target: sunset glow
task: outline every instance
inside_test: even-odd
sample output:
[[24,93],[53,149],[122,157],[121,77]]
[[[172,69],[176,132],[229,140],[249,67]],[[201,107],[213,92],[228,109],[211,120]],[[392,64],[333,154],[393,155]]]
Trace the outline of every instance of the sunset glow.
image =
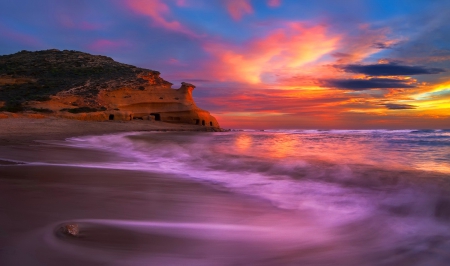
[[32,16],[17,3],[7,2],[0,4],[0,34],[7,37],[0,40],[0,54],[13,53],[23,49],[36,50],[52,48],[82,50],[90,53],[107,55],[118,61],[160,71],[162,77],[177,86],[183,81],[195,84],[194,96],[199,106],[211,112],[223,127],[264,129],[275,128],[450,128],[450,38],[446,11],[450,8],[449,1],[421,2],[358,1],[342,4],[325,0],[307,4],[289,0],[216,0],[119,0],[121,1],[67,2],[42,1],[40,5],[29,0],[29,10],[36,12],[51,12],[46,18]]

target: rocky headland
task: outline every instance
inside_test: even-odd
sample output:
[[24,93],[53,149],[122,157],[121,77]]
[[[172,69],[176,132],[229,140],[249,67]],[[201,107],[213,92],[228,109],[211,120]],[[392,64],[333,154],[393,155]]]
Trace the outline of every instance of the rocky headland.
[[16,117],[24,115],[28,117],[56,117],[90,121],[98,121],[117,120],[121,121],[140,120],[150,120],[203,126],[208,129],[213,130],[221,129],[218,122],[210,113],[197,107],[192,96],[194,85],[182,82],[180,89],[173,89],[171,83],[161,78],[159,72],[117,62],[109,57],[75,51],[51,49],[37,52],[22,51],[14,54],[0,56],[0,118]]

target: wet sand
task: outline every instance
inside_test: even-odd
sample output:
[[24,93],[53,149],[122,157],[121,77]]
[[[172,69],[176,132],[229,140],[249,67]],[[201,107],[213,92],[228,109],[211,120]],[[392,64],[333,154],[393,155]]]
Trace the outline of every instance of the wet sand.
[[[262,225],[276,220],[282,213],[261,202],[223,192],[199,183],[189,182],[170,176],[133,171],[52,166],[0,166],[0,227],[0,265],[102,265],[134,260],[133,256],[142,256],[142,250],[145,254],[154,253],[156,257],[173,258],[198,256],[201,262],[204,259],[221,262],[235,262],[238,257],[226,258],[227,255],[240,255],[241,259],[260,258],[266,256],[256,249],[231,241],[209,241],[178,234],[174,236],[163,230],[157,228],[151,234],[132,230],[120,230],[120,227],[108,226],[101,222],[95,226],[95,221],[145,221],[169,223],[175,224],[175,229],[182,230],[182,224],[215,224],[254,225],[256,220]],[[59,224],[76,223],[80,225],[81,236],[77,238],[61,239],[53,238]],[[77,254],[77,246],[92,251],[94,255],[87,255],[84,250]],[[47,241],[45,237],[49,235],[53,240]],[[208,228],[200,229],[198,233],[204,232]],[[80,221],[90,219],[91,223]],[[247,251],[242,255],[242,249]],[[229,249],[224,252],[221,248]]]
[[36,140],[62,140],[69,137],[89,135],[97,135],[135,131],[204,131],[205,127],[201,126],[184,124],[175,124],[156,121],[142,121],[138,120],[128,121],[105,121],[101,122],[89,121],[83,121],[57,118],[53,117],[42,118],[38,119],[21,117],[22,118],[12,118],[0,119],[0,145],[21,144],[27,144],[32,143]]

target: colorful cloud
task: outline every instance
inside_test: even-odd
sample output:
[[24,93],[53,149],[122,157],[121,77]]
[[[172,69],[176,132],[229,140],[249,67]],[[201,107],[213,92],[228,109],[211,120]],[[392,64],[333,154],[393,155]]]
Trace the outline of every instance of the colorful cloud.
[[[160,0],[126,0],[124,5],[137,14],[147,16],[151,19],[152,25],[156,27],[160,27],[167,30],[178,32],[190,35],[196,35],[192,32],[173,17],[169,7],[167,4]],[[186,3],[178,1],[177,3],[182,6]]]
[[233,19],[237,21],[241,20],[244,15],[253,13],[253,8],[250,2],[250,0],[225,0],[225,4],[228,11],[230,15]]
[[339,40],[339,36],[330,36],[325,26],[320,26],[308,27],[300,23],[286,23],[283,28],[277,28],[270,32],[264,37],[253,39],[240,46],[222,43],[207,43],[204,48],[214,57],[209,67],[214,70],[214,74],[218,79],[226,81],[241,81],[256,84],[262,82],[264,74],[278,71],[289,72],[295,72],[295,70],[315,61],[333,50]]
[[273,7],[279,7],[281,4],[281,0],[268,0],[267,2],[268,6]]

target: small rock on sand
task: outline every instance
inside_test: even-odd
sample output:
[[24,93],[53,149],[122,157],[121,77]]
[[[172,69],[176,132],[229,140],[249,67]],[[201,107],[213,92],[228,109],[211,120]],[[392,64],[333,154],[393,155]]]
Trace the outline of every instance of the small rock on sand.
[[66,234],[72,236],[78,236],[79,232],[79,228],[77,224],[68,224],[64,226],[63,225],[62,231]]

